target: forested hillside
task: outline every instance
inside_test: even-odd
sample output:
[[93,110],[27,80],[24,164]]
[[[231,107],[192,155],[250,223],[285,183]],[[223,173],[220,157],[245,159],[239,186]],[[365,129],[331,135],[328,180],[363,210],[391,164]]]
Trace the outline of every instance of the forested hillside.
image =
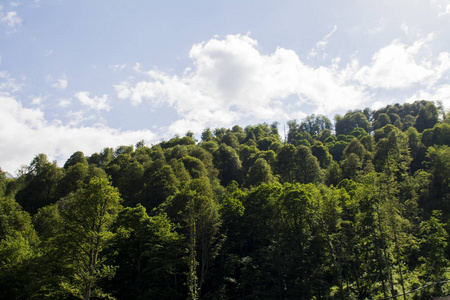
[[429,299],[434,296],[450,294],[449,273],[450,189],[450,117],[438,102],[418,101],[411,104],[391,105],[375,111],[369,109],[350,111],[343,116],[337,115],[333,121],[322,115],[312,115],[300,121],[290,121],[284,126],[274,123],[227,128],[205,129],[197,142],[191,132],[151,146],[141,141],[134,146],[126,145],[104,149],[90,156],[76,151],[61,168],[44,154],[38,154],[13,180],[0,173],[0,299],[98,299],[102,298],[131,299],[383,299],[402,294],[398,299]]

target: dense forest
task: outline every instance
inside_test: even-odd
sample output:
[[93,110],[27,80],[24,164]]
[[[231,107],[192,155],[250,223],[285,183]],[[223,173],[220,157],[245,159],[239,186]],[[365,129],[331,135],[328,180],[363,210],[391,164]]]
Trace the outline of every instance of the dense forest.
[[12,179],[0,173],[0,299],[350,299],[430,299],[435,296],[450,294],[450,250],[448,246],[450,225],[450,117],[439,102],[418,101],[413,103],[390,105],[378,110],[356,110],[335,116],[334,122],[322,115],[312,115],[299,122],[294,120],[281,127],[278,123],[227,128],[205,129],[197,142],[192,131],[151,146],[141,141],[136,144],[104,149],[89,156],[77,151],[61,167],[40,153]]

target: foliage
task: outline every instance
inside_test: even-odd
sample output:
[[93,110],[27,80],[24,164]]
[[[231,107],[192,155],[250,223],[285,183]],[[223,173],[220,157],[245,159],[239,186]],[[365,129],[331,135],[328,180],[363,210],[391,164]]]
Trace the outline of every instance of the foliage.
[[205,129],[198,144],[191,131],[147,148],[142,139],[135,147],[127,145],[104,149],[87,157],[80,151],[74,152],[62,168],[40,153],[12,179],[0,169],[0,298],[5,299],[157,299],[385,299],[390,298],[425,299],[448,294],[450,285],[442,282],[449,279],[450,164],[449,123],[441,104],[423,100],[412,103],[390,105],[376,110],[355,110],[334,118],[334,124],[324,115],[311,115],[298,122],[294,120],[287,122],[288,130],[281,139],[277,122],[240,127]]

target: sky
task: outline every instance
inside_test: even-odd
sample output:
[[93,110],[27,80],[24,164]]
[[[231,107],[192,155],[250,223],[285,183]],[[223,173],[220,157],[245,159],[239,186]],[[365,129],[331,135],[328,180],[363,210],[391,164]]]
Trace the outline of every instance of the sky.
[[205,128],[226,128],[278,122],[281,130],[288,120],[301,120],[310,114],[322,114],[331,118],[348,110],[369,108],[376,109],[391,104],[427,100],[441,100],[446,108],[450,108],[450,0],[384,0],[372,1],[350,0],[336,1],[272,0],[202,0],[180,1],[162,0],[0,0],[0,168],[14,174],[41,152],[61,165],[77,150],[89,155],[106,147],[133,145],[142,140],[149,146],[177,135],[184,136],[190,129],[198,139]]

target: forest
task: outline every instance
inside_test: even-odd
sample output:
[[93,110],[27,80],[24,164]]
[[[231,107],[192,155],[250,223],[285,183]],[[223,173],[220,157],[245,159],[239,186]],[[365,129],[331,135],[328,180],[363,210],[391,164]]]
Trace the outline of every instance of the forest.
[[422,101],[392,105],[376,110],[367,109],[350,111],[331,120],[324,115],[311,115],[300,121],[293,120],[284,125],[266,123],[241,127],[205,129],[197,141],[192,131],[148,147],[143,140],[134,144],[102,149],[88,157],[81,151],[73,153],[62,167],[41,152],[13,178],[7,178],[6,172],[0,171],[0,299],[427,299],[450,294],[450,250],[448,246],[450,227],[450,117],[440,102]]

